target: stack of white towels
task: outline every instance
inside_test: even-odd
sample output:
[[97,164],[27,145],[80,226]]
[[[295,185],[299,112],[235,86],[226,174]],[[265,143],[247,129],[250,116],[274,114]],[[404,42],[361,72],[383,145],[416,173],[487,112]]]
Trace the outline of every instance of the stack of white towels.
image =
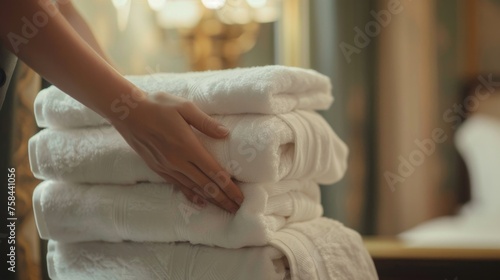
[[55,87],[42,90],[35,100],[35,113],[38,126],[46,128],[30,139],[29,148],[31,167],[36,178],[45,180],[34,190],[33,201],[36,221],[40,236],[49,241],[47,260],[49,274],[52,279],[215,279],[219,280],[230,279],[377,279],[373,263],[357,233],[330,219],[322,217],[319,183],[330,184],[339,180],[346,171],[348,149],[321,116],[313,111],[328,109],[333,100],[330,81],[327,77],[311,70],[280,66],[267,66],[217,71],[177,74],[160,74],[126,77],[149,95],[166,92],[187,98],[230,129],[230,136],[222,141],[197,133],[199,139],[220,164],[225,167],[237,182],[246,198],[235,216],[211,205],[202,209],[187,200],[179,190],[166,183],[146,165],[107,121]]

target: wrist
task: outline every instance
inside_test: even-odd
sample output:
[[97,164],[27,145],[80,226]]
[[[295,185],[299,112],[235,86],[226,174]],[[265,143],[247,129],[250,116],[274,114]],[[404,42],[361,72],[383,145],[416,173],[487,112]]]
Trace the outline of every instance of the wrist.
[[117,95],[112,99],[107,102],[107,106],[102,106],[99,110],[104,117],[112,124],[122,123],[132,118],[133,118],[134,112],[140,110],[144,107],[146,107],[150,102],[146,93],[134,86],[128,90],[123,93]]

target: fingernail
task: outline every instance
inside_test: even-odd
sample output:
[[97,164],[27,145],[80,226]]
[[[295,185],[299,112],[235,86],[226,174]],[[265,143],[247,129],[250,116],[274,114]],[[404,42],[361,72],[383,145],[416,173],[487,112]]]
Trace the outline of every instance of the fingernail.
[[229,133],[229,129],[226,127],[222,125],[221,125],[217,126],[217,128],[218,133],[219,133],[223,135],[227,135]]
[[240,207],[242,205],[243,201],[243,197],[237,197],[236,196],[235,201]]

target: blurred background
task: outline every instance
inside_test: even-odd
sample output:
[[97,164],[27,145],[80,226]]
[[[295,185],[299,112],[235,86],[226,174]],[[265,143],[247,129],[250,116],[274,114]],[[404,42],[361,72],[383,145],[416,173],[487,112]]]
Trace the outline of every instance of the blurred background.
[[[471,198],[466,170],[453,144],[454,134],[464,114],[456,107],[463,102],[462,85],[467,80],[488,81],[491,74],[500,73],[500,42],[500,0],[430,0],[426,1],[398,0],[151,0],[88,0],[73,2],[88,21],[98,40],[123,74],[149,74],[157,72],[177,72],[277,64],[311,68],[329,76],[333,82],[334,105],[322,114],[350,148],[349,170],[341,182],[323,188],[325,215],[339,220],[365,235],[395,235],[431,218],[454,213]],[[19,205],[18,247],[20,279],[41,279],[44,272],[43,248],[39,241],[31,210],[31,192],[37,183],[29,172],[26,142],[37,131],[32,112],[32,103],[42,80],[21,64],[17,70],[17,80],[2,112],[2,135],[13,135],[1,143],[3,165],[16,167],[18,176],[17,198]],[[433,149],[423,144],[437,137],[440,141],[432,141]],[[9,123],[7,116],[14,116]]]

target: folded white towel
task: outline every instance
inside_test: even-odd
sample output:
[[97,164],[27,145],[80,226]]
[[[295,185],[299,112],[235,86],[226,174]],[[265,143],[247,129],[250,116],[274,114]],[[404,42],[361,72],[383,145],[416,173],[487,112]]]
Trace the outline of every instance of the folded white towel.
[[266,245],[275,232],[288,223],[310,220],[322,216],[319,185],[310,181],[283,181],[267,184],[239,184],[246,199],[234,216],[210,204],[206,208],[202,209],[188,201],[178,189],[166,184],[142,184],[125,186],[111,185],[81,185],[62,182],[44,181],[36,188],[33,195],[33,205],[37,227],[42,238],[65,242],[100,241],[120,242],[125,240],[136,241],[165,242],[188,241],[193,244],[200,244],[231,248]]
[[[152,94],[164,92],[180,96],[192,101],[208,114],[229,114],[252,113],[275,114],[289,112],[296,109],[315,110],[323,110],[328,108],[334,100],[331,94],[331,84],[329,78],[312,70],[274,65],[270,66],[177,74],[169,74],[165,73],[142,76],[132,76],[126,77],[132,82],[147,93]],[[105,119],[61,91],[55,87],[49,87],[39,93],[35,100],[35,116],[39,127],[70,127],[93,126],[108,123]],[[110,106],[120,115],[131,109],[125,102],[118,100]],[[124,97],[132,97],[132,93],[124,93]]]
[[[331,184],[341,179],[347,167],[347,147],[333,131],[326,121],[318,113],[307,111],[295,111],[281,115],[268,115],[254,114],[217,116],[216,119],[230,129],[230,136],[226,140],[214,139],[197,132],[199,139],[220,164],[236,179],[243,182],[276,182],[283,179],[310,179],[323,184]],[[29,142],[29,150],[31,169],[36,178],[47,180],[52,179],[70,182],[128,184],[144,181],[151,182],[163,182],[162,178],[151,170],[135,152],[111,126],[102,126],[94,128],[65,130],[46,129],[31,138]]]
[[88,280],[92,279],[121,280],[233,280],[253,280],[257,279],[274,280],[290,279],[285,268],[286,260],[281,252],[271,247],[253,247],[236,250],[192,245],[185,243],[172,244],[168,243],[135,243],[131,242],[119,243],[94,242],[76,243],[63,243],[50,240],[48,244],[47,262],[49,277],[53,280]]
[[[49,274],[53,280],[62,279],[141,279],[145,280],[160,279],[212,279],[223,280],[243,279],[346,280],[358,279],[367,280],[378,279],[373,263],[358,234],[335,221],[325,218],[319,218],[312,221],[292,224],[283,229],[271,242],[271,246],[261,247],[249,247],[236,250],[206,247],[201,245],[191,245],[183,243],[134,243],[130,242],[120,243],[91,242],[83,243],[61,243],[50,240],[47,258]],[[286,267],[290,270],[291,277],[287,278]],[[283,262],[283,253],[287,260]]]

